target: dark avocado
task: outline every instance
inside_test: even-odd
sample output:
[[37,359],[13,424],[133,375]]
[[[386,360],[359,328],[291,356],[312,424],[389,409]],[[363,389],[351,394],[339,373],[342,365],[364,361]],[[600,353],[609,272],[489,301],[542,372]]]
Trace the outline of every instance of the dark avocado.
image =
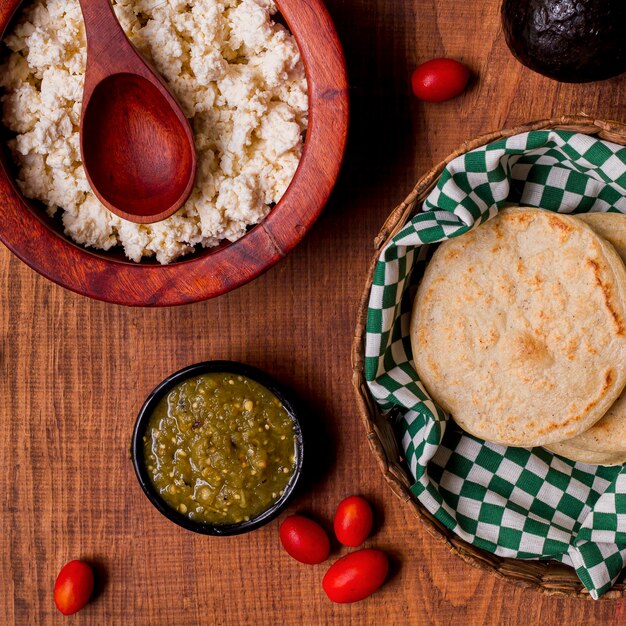
[[587,82],[607,79],[626,72],[626,0],[502,0],[502,21],[507,44],[517,59],[534,71],[562,82]]

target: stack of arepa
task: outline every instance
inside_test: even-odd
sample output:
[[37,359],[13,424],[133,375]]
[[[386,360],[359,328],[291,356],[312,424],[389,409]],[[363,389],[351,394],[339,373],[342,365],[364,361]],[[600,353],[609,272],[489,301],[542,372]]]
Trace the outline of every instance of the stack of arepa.
[[442,243],[429,262],[416,296],[411,322],[411,338],[416,371],[429,394],[465,431],[490,442],[519,447],[543,446],[566,458],[591,464],[612,465],[626,463],[626,391],[626,323],[626,216],[613,213],[594,213],[574,216],[525,207],[501,210],[497,216],[465,234]]

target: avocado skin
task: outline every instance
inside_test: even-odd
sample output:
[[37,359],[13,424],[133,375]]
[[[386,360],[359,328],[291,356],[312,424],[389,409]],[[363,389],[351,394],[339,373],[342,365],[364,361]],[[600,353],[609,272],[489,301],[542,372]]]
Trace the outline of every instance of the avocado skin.
[[626,72],[626,0],[503,0],[501,13],[504,32],[508,46],[519,61],[534,71],[558,81],[575,83],[603,80]]

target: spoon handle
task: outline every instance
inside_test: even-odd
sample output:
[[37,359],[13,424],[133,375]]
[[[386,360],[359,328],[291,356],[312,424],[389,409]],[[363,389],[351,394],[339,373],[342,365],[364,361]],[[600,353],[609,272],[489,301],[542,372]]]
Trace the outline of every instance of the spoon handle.
[[101,68],[103,74],[109,74],[114,62],[122,70],[124,65],[123,60],[129,49],[136,54],[135,49],[127,38],[114,12],[109,0],[79,0],[84,20],[87,42],[88,64],[92,65],[91,69]]

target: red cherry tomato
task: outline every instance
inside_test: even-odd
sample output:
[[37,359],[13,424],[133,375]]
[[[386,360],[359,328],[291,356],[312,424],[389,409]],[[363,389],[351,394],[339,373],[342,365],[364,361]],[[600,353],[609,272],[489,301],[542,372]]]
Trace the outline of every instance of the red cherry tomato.
[[80,610],[87,604],[93,591],[94,583],[94,578],[92,568],[86,563],[79,560],[74,560],[69,562],[61,569],[56,580],[54,588],[54,600],[57,607],[64,615],[70,615]]
[[334,519],[334,531],[339,542],[346,546],[357,547],[361,545],[369,535],[372,529],[373,521],[373,513],[369,504],[364,498],[357,496],[352,496],[343,500],[339,505],[336,511]]
[[285,519],[279,529],[281,543],[288,554],[298,561],[308,564],[318,564],[326,560],[329,554],[330,548],[329,538],[324,529],[316,522],[306,517],[299,515],[292,515]]
[[322,584],[324,590],[330,600],[336,603],[350,603],[360,601],[373,593],[383,584],[388,572],[388,559],[383,551],[372,549],[363,549],[351,553],[341,558],[330,567],[323,579]]
[[415,69],[412,76],[412,87],[414,95],[419,99],[430,102],[439,102],[451,99],[461,94],[468,84],[470,77],[470,71],[465,65],[453,59],[439,58],[427,61]]

